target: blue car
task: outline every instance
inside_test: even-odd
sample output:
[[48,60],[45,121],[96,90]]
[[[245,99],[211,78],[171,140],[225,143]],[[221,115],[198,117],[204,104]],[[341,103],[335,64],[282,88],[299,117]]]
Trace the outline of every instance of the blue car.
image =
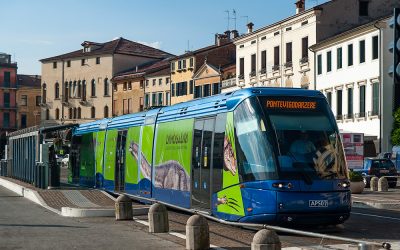
[[[397,176],[398,174],[395,166],[392,161],[386,158],[368,158],[364,159],[364,164],[362,169],[356,170],[355,171],[363,172],[362,173],[363,177],[366,187],[369,187],[370,183],[370,179],[374,176],[379,177],[377,178],[384,176]],[[387,178],[388,182],[390,188],[395,188],[397,185],[397,178],[393,177],[394,178]]]

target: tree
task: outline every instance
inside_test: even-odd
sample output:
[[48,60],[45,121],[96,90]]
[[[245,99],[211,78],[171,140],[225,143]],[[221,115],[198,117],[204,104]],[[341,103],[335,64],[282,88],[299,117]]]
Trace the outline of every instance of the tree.
[[400,108],[399,108],[394,112],[393,116],[394,120],[393,125],[393,129],[391,135],[392,146],[393,145],[400,145]]

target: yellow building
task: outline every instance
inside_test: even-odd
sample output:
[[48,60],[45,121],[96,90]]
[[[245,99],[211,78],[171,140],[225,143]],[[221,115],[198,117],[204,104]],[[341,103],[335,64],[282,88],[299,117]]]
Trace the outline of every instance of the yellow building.
[[41,92],[40,83],[41,79],[40,76],[34,75],[24,75],[18,74],[17,77],[18,81],[17,96],[17,125],[18,129],[39,125],[41,121],[41,109],[40,105],[41,101]]
[[217,34],[215,38],[215,44],[210,46],[186,53],[176,57],[171,60],[171,104],[174,104],[190,100],[194,98],[194,91],[195,87],[193,79],[194,75],[204,63],[206,61],[210,64],[220,67],[226,65],[235,63],[236,57],[236,50],[235,46],[231,41],[230,34],[229,32],[225,34]]

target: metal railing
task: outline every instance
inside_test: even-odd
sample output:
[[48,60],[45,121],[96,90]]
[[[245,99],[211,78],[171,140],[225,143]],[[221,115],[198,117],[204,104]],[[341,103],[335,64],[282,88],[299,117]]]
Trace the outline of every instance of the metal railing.
[[246,223],[226,221],[221,219],[216,218],[202,211],[194,209],[190,209],[184,208],[164,202],[156,200],[151,198],[147,198],[126,193],[122,193],[136,200],[141,202],[146,201],[153,203],[159,203],[171,208],[182,211],[203,216],[210,220],[218,222],[222,224],[234,226],[251,228],[256,229],[266,229],[273,230],[278,232],[282,232],[312,237],[324,239],[328,239],[361,244],[371,246],[377,246],[381,247],[385,249],[391,249],[391,244],[387,242],[382,242],[382,243],[370,241],[361,240],[350,238],[330,235],[299,230],[264,224]]

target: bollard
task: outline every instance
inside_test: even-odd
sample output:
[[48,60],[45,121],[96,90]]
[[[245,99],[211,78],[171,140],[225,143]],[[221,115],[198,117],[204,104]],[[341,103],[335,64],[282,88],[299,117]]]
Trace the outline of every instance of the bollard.
[[381,177],[380,179],[379,177],[378,184],[378,191],[383,192],[387,192],[388,190],[388,182],[386,178],[385,177]]
[[358,250],[376,250],[380,248],[378,247],[377,246],[365,243],[359,243],[358,246]]
[[133,219],[132,202],[130,198],[128,196],[124,195],[120,195],[117,199],[115,203],[115,216],[116,220],[131,220]]
[[378,191],[378,180],[379,178],[374,176],[374,178],[373,176],[370,180],[370,190],[373,191]]
[[192,215],[188,220],[186,226],[186,249],[192,250],[209,249],[210,247],[209,228],[207,220],[202,216],[198,215]]
[[154,203],[150,208],[148,213],[149,227],[149,232],[152,233],[165,233],[169,231],[168,211],[164,205],[158,203]]
[[280,250],[281,248],[281,243],[279,237],[276,233],[276,232],[272,230],[262,229],[256,233],[251,244],[251,249],[254,250]]

